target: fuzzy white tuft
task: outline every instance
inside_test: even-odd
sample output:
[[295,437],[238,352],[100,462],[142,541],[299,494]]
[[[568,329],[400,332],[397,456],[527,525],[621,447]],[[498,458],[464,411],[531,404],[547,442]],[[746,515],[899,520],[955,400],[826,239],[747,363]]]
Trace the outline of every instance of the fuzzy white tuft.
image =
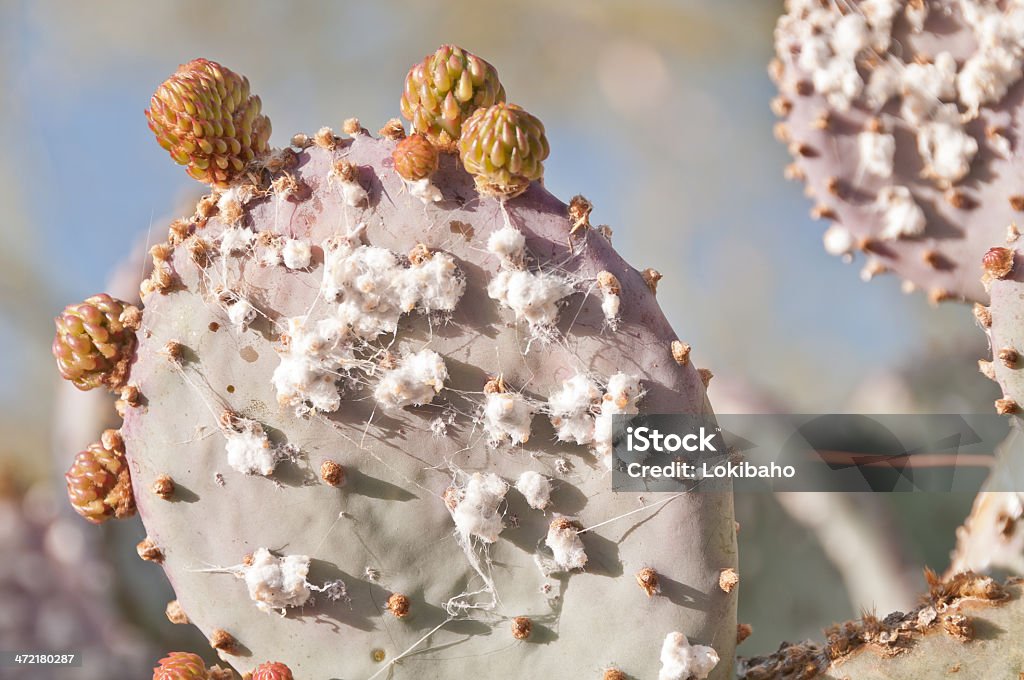
[[602,311],[611,328],[615,330],[618,324],[621,299],[618,294],[608,291],[602,291]]
[[333,244],[325,243],[325,264],[321,290],[328,301],[339,300],[338,319],[350,326],[356,335],[365,339],[372,339],[383,333],[395,333],[400,316],[418,307],[426,311],[452,311],[465,290],[465,280],[461,277],[453,259],[445,253],[434,253],[419,264],[405,267],[394,253],[384,248],[362,245],[355,246],[347,241]]
[[484,427],[488,435],[491,445],[495,446],[508,439],[514,444],[524,443],[529,440],[531,422],[534,410],[523,396],[515,392],[497,392],[486,395],[483,415]]
[[558,302],[573,292],[573,288],[569,282],[560,276],[552,273],[502,270],[492,279],[487,288],[488,296],[514,311],[517,319],[527,321],[531,328],[538,329],[549,328],[557,322],[559,311]]
[[282,250],[282,257],[284,265],[290,269],[304,269],[310,265],[312,254],[310,241],[302,239],[289,239],[285,244]]
[[639,410],[637,404],[644,394],[638,377],[624,374],[620,372],[610,377],[605,393],[600,404],[600,409],[595,421],[595,452],[610,469],[612,464],[613,443],[616,435],[613,416],[619,414],[637,414]]
[[218,212],[223,216],[229,216],[240,218],[246,204],[250,202],[255,196],[255,187],[249,183],[232,187],[222,192],[217,200],[217,204]]
[[228,316],[233,325],[239,328],[245,328],[257,318],[257,311],[255,307],[244,298],[239,298],[227,307]]
[[257,260],[261,266],[268,267],[274,267],[282,264],[282,248],[279,241],[274,240],[266,244],[261,244],[257,249]]
[[276,611],[283,614],[286,607],[301,606],[309,600],[311,593],[307,579],[311,559],[304,555],[290,555],[278,557],[261,547],[253,553],[252,564],[243,567],[243,574],[250,597],[261,611],[267,612]]
[[249,249],[256,236],[254,232],[248,227],[231,227],[224,230],[221,236],[221,241],[220,248],[221,252],[227,255],[236,255],[244,253]]
[[412,196],[418,198],[425,204],[440,202],[444,198],[439,188],[433,185],[429,177],[406,183]]
[[461,275],[453,258],[446,253],[432,252],[429,257],[417,262],[412,262],[408,268],[403,270],[394,283],[400,309],[407,314],[417,308],[425,312],[449,312],[454,310],[466,287],[465,279]]
[[660,658],[662,666],[657,680],[705,680],[720,660],[717,653],[712,647],[699,645],[691,645],[685,635],[680,632],[672,632],[667,635],[662,647]]
[[935,119],[920,126],[917,131],[917,146],[924,165],[923,174],[936,179],[945,185],[957,182],[970,172],[971,163],[978,150],[978,142],[962,128],[955,104],[947,104],[937,111]]
[[862,50],[867,49],[870,45],[871,36],[868,24],[863,15],[855,12],[851,12],[836,20],[831,40],[831,45],[835,54],[846,59],[853,60]]
[[518,269],[522,267],[524,261],[525,247],[525,236],[517,229],[511,226],[507,226],[493,232],[488,239],[487,248],[489,252],[499,257],[503,268]]
[[473,473],[462,488],[456,490],[454,499],[455,503],[454,508],[450,508],[458,532],[465,540],[474,536],[487,543],[494,543],[505,526],[498,508],[508,490],[508,484],[498,476],[492,473]]
[[888,178],[892,176],[895,148],[895,137],[891,134],[865,131],[858,134],[858,143],[860,158],[860,166],[865,171],[881,178]]
[[968,108],[969,112],[976,114],[982,105],[999,102],[1006,94],[1010,86],[1020,79],[1020,59],[1004,48],[996,46],[980,50],[967,59],[957,77],[957,86],[961,102]]
[[579,530],[572,521],[565,518],[557,518],[551,523],[544,543],[552,550],[554,562],[560,570],[567,571],[584,568],[588,560],[583,544],[579,536]]
[[342,198],[346,205],[350,207],[356,207],[368,203],[368,194],[364,187],[357,181],[343,179],[340,173],[333,169],[329,177],[329,181],[337,181],[341,192]]
[[563,382],[560,388],[550,394],[547,406],[549,417],[559,441],[571,441],[583,446],[593,442],[595,425],[592,410],[601,397],[598,387],[586,375],[578,374]]
[[882,214],[884,228],[879,236],[884,240],[891,240],[920,235],[924,231],[926,224],[926,219],[922,209],[916,203],[908,187],[896,185],[882,188],[878,193],[875,205]]
[[544,510],[550,502],[551,487],[550,482],[546,477],[535,471],[524,471],[519,477],[516,482],[515,487],[526,499],[531,508],[540,510]]
[[815,91],[824,96],[830,105],[840,112],[848,111],[854,99],[859,96],[863,89],[864,83],[853,60],[842,58],[834,58],[823,68],[815,71],[812,76]]
[[232,468],[244,474],[268,476],[273,473],[280,458],[279,454],[273,447],[260,423],[248,419],[238,418],[234,429],[224,429],[227,462]]
[[311,409],[323,412],[335,412],[340,407],[340,395],[335,382],[341,372],[353,366],[356,360],[352,348],[348,343],[349,330],[335,318],[323,319],[312,328],[306,327],[304,317],[288,318],[288,329],[283,338],[283,346],[279,349],[280,363],[273,373],[272,380],[280,404],[294,406],[297,412],[304,413]]
[[439,393],[448,377],[448,373],[443,359],[438,353],[427,349],[405,356],[398,367],[384,372],[374,391],[375,400],[387,409],[398,409],[408,406],[427,404]]
[[864,94],[867,105],[874,110],[880,109],[893,97],[900,93],[903,81],[901,75],[902,64],[898,64],[894,58],[889,57],[886,61],[882,61],[872,70],[865,88]]
[[824,232],[823,237],[824,248],[828,254],[839,257],[847,256],[851,253],[856,244],[856,240],[853,234],[849,230],[842,226],[837,224],[833,224]]

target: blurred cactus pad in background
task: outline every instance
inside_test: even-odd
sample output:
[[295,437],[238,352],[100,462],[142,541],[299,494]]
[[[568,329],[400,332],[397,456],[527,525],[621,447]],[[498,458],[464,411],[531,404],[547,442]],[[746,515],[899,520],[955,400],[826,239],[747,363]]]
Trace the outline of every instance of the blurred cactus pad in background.
[[[15,480],[59,470],[70,501],[63,516],[17,482],[5,484],[13,545],[71,591],[75,563],[107,576],[65,612],[93,635],[71,638],[52,626],[0,637],[0,643],[117,649],[115,671],[84,659],[83,677],[282,680],[311,678],[531,677],[696,679],[1014,677],[1023,672],[1021,584],[1022,454],[1017,429],[995,454],[989,483],[976,499],[930,495],[861,498],[612,493],[613,417],[619,414],[870,410],[1020,413],[1020,316],[1018,120],[1024,41],[1024,5],[957,0],[791,1],[786,3],[580,4],[512,8],[458,2],[438,11],[392,2],[370,8],[252,6],[240,24],[229,7],[121,8],[116,23],[105,8],[9,8],[7,90],[26,94],[2,115],[12,193],[3,314],[23,335],[1,359],[19,387],[4,395],[11,453],[53,444],[54,457],[8,456]],[[805,224],[806,199],[782,178],[802,182],[828,253],[861,264],[861,280],[895,272],[892,282],[865,286],[820,254],[821,235]],[[65,384],[53,409],[42,374],[47,343]],[[274,60],[248,38],[262,26],[292,47]],[[40,125],[74,135],[82,153],[40,133],[41,154],[23,142]],[[14,572],[0,586],[20,598],[28,581]],[[114,175],[82,172],[101,158]],[[504,26],[481,45],[483,24]],[[353,34],[338,42],[330,25]]]

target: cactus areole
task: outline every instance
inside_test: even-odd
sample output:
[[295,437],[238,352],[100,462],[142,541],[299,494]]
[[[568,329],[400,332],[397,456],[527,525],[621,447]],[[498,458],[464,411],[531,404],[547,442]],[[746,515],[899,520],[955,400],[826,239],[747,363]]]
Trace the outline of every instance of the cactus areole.
[[[142,285],[143,311],[130,331],[130,370],[118,382],[125,467],[100,444],[77,467],[99,476],[71,487],[79,511],[98,522],[127,505],[111,492],[128,469],[153,568],[164,568],[184,617],[202,630],[223,661],[256,678],[598,678],[610,667],[637,678],[730,677],[735,637],[735,596],[719,588],[719,573],[737,566],[730,494],[665,495],[643,506],[633,494],[613,494],[608,466],[613,413],[711,413],[701,376],[692,361],[678,361],[680,342],[660,310],[647,276],[620,259],[605,232],[593,229],[539,184],[548,147],[541,121],[505,100],[494,68],[459,48],[445,47],[410,72],[401,107],[419,135],[374,137],[352,120],[343,138],[326,129],[277,150],[265,145],[270,127],[245,79],[210,61],[191,61],[159,88],[148,116],[159,143],[213,190],[153,253],[154,272]],[[101,384],[112,317],[94,302],[64,323],[54,350],[72,378]],[[166,659],[155,677],[186,677],[199,672],[193,658]],[[656,588],[638,589],[636,574],[646,568],[657,574]],[[464,154],[435,153],[435,136]],[[410,184],[423,179],[437,192],[414,193]]]

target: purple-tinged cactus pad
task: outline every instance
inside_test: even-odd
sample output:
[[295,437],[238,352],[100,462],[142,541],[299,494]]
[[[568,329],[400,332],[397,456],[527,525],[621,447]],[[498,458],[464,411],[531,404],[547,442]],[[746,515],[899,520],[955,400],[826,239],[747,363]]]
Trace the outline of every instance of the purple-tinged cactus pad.
[[[358,135],[330,149],[308,147],[272,188],[235,186],[216,197],[221,209],[169,254],[175,286],[148,293],[132,382],[141,397],[126,411],[123,430],[143,521],[185,613],[208,635],[221,628],[238,641],[223,657],[242,672],[269,658],[288,664],[298,678],[598,677],[612,665],[637,678],[657,677],[666,636],[680,632],[695,646],[710,646],[721,660],[711,678],[730,678],[736,627],[735,597],[719,589],[719,572],[736,566],[734,522],[729,494],[613,494],[606,461],[612,412],[711,412],[694,363],[679,364],[672,356],[673,333],[641,273],[625,263],[599,232],[583,229],[570,240],[567,207],[536,184],[506,204],[480,196],[454,156],[444,156],[432,180],[442,200],[423,204],[390,166],[395,142]],[[347,483],[337,488],[319,479],[326,459],[344,467]],[[649,597],[634,576],[647,566],[658,571],[660,593]],[[616,280],[614,317],[597,280],[604,271]],[[172,478],[176,492],[167,500],[148,491],[162,474]],[[399,619],[386,609],[395,593],[408,597],[408,613]],[[308,246],[310,258],[288,266],[281,252]],[[515,639],[512,621],[529,618],[529,638]],[[572,528],[553,536],[552,523]]]
[[790,0],[775,32],[777,58],[770,69],[780,91],[772,107],[783,120],[775,130],[795,158],[786,175],[804,181],[815,204],[811,214],[834,222],[824,235],[826,251],[846,257],[858,249],[865,251],[864,279],[891,269],[905,279],[907,289],[920,288],[934,301],[949,299],[984,300],[988,298],[977,277],[977,263],[987,248],[1004,243],[1009,225],[1024,218],[1024,188],[1021,183],[1021,106],[1024,51],[1024,6],[968,0],[864,0],[845,3],[820,3],[815,0]]

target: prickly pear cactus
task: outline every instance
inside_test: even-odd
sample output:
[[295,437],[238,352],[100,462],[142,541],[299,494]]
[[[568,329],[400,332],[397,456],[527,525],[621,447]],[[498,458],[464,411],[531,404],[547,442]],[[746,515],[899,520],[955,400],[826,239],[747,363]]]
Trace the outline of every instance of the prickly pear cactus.
[[[121,431],[137,508],[149,534],[138,553],[163,568],[177,593],[175,619],[198,625],[224,660],[244,672],[272,658],[299,678],[532,677],[601,677],[612,669],[636,678],[729,677],[736,635],[734,583],[720,587],[720,573],[737,567],[732,504],[729,494],[639,495],[612,493],[608,462],[614,413],[710,412],[701,375],[663,316],[647,277],[621,260],[604,234],[590,228],[581,196],[569,207],[546,192],[538,181],[548,144],[536,118],[513,115],[496,134],[508,156],[490,155],[475,179],[453,153],[440,153],[437,171],[394,150],[405,132],[393,121],[374,139],[355,121],[346,122],[344,138],[327,129],[256,157],[228,186],[218,187],[153,250],[154,272],[144,284],[134,360],[119,403],[125,419]],[[481,171],[493,193],[517,198],[500,200],[477,192]],[[182,101],[217,101],[201,91],[181,95]],[[160,114],[181,124],[190,108]]]
[[806,642],[796,644],[784,643],[774,654],[742,661],[739,665],[741,680],[773,680],[780,678],[867,680],[931,680],[935,678],[1018,678],[1024,671],[1024,652],[1018,643],[1024,633],[1024,604],[1021,600],[1021,584],[1016,582],[1003,586],[989,578],[966,572],[942,581],[928,571],[929,591],[911,612],[895,612],[883,618],[872,615],[829,627],[824,645]]
[[1024,217],[1024,191],[1020,186],[1019,120],[1024,52],[1024,5],[1014,0],[1001,4],[976,0],[865,0],[825,4],[812,0],[790,0],[775,32],[777,58],[769,69],[780,90],[772,108],[782,119],[775,132],[794,156],[786,176],[804,181],[815,204],[811,215],[833,222],[823,235],[826,251],[850,259],[858,249],[868,256],[861,276],[866,279],[892,269],[904,279],[905,290],[924,289],[932,301],[952,299],[987,300],[975,267],[984,252],[1016,234],[1015,222]]
[[952,557],[950,571],[969,569],[984,571],[996,568],[1024,575],[1024,443],[1020,429],[1020,417],[1024,400],[1024,380],[1022,376],[1024,340],[1024,274],[1016,248],[1018,242],[1015,238],[1010,244],[990,248],[982,258],[982,280],[990,295],[990,306],[976,304],[974,310],[976,321],[988,337],[991,354],[989,358],[978,360],[979,371],[999,384],[1003,396],[994,403],[996,411],[1013,419],[1013,428],[997,453],[996,463],[983,491],[976,498],[970,515],[957,533],[957,545]]

